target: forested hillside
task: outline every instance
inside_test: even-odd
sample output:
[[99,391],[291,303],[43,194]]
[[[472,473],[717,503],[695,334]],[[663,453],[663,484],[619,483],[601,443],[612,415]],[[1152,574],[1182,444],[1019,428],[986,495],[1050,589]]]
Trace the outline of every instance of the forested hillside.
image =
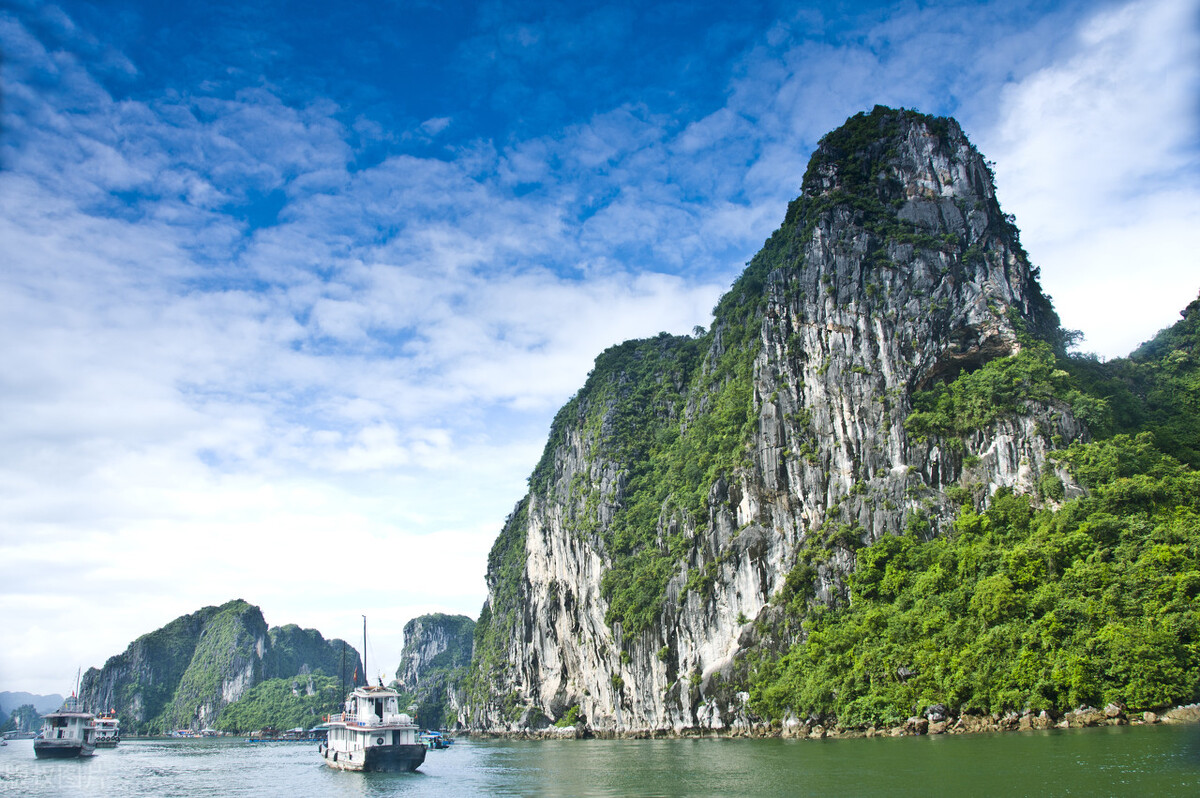
[[235,708],[247,693],[265,682],[280,681],[282,685],[267,686],[255,696],[265,695],[267,690],[290,694],[293,682],[304,686],[308,699],[302,709],[279,711],[305,717],[340,706],[344,696],[328,696],[328,680],[320,680],[321,689],[316,689],[316,676],[338,677],[344,661],[348,680],[363,670],[357,652],[342,640],[327,640],[318,632],[291,625],[268,628],[259,608],[239,599],[182,616],[132,642],[122,654],[109,658],[102,669],[91,668],[84,672],[80,694],[89,710],[116,709],[125,733],[159,734],[182,728],[197,730],[208,727],[250,732],[279,719],[244,706]]

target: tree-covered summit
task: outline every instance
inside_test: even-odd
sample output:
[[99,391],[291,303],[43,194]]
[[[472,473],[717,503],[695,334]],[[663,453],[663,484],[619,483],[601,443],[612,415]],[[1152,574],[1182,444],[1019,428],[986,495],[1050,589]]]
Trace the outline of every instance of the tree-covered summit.
[[881,199],[889,201],[899,196],[891,169],[899,157],[904,139],[915,127],[938,139],[938,146],[947,147],[966,141],[957,122],[950,118],[933,116],[906,109],[894,109],[877,104],[870,112],[861,112],[821,138],[805,172],[802,184],[804,194],[813,197],[832,190],[842,190],[850,194],[861,195],[878,192]]

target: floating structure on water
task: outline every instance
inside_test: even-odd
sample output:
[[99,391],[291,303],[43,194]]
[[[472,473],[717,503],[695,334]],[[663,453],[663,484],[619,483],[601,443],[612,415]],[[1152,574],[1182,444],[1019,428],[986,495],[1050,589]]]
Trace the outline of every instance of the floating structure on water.
[[317,747],[326,764],[338,769],[382,772],[413,771],[423,763],[427,748],[417,737],[419,728],[407,714],[398,711],[399,694],[390,688],[366,686],[355,689],[347,699],[345,712],[327,716],[328,740]]
[[61,709],[43,716],[43,725],[40,739],[34,741],[34,750],[36,758],[74,758],[92,756],[96,745],[95,715],[82,709],[77,698],[73,695],[65,701]]
[[[338,769],[359,771],[388,772],[413,771],[423,763],[427,746],[417,739],[419,727],[410,716],[399,711],[399,692],[382,685],[382,678],[379,686],[367,685],[355,688],[346,699],[344,712],[327,716],[323,725],[327,728],[327,739],[317,747],[326,764]],[[366,617],[363,615],[363,667],[366,674]]]
[[454,742],[453,738],[448,737],[439,731],[433,730],[429,730],[418,735],[418,740],[427,747],[428,750],[442,750],[450,747]]
[[113,709],[101,712],[95,719],[95,747],[116,747],[120,741],[120,734],[119,721]]
[[246,738],[246,742],[321,742],[324,738],[324,733],[319,727],[309,730],[299,727],[281,732],[271,728],[265,728],[257,732],[253,732]]

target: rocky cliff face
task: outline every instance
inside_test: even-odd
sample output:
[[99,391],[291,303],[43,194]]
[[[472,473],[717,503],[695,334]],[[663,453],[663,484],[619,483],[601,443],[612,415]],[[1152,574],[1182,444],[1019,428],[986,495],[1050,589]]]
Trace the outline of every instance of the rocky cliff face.
[[404,627],[404,645],[401,664],[396,674],[402,690],[416,694],[417,720],[423,726],[430,728],[441,728],[456,717],[464,701],[463,680],[472,657],[475,622],[466,616],[452,616],[439,613],[421,616],[411,620]]
[[1017,411],[955,435],[905,428],[917,394],[1038,340],[1061,346],[1058,321],[1020,245],[1016,229],[997,204],[990,169],[954,121],[877,107],[823,138],[784,221],[716,309],[713,330],[694,339],[666,336],[616,347],[600,357],[586,386],[559,414],[528,494],[509,518],[489,559],[489,599],[481,614],[470,701],[460,719],[479,729],[507,731],[571,719],[601,734],[736,728],[746,725],[745,695],[723,689],[739,655],[754,647],[784,646],[795,633],[772,628],[770,600],[788,581],[829,605],[848,599],[843,579],[854,567],[854,548],[908,528],[933,536],[947,527],[958,507],[946,491],[971,491],[983,505],[998,489],[1032,492],[1041,476],[1053,473],[1075,491],[1068,475],[1046,460],[1049,450],[1086,435],[1069,408],[1051,400],[1023,399]]
[[351,680],[356,667],[361,674],[362,670],[356,651],[341,639],[326,640],[318,630],[301,628],[293,623],[279,627],[273,627],[268,630],[268,646],[263,655],[263,668],[266,678],[284,678],[296,675],[305,675],[319,671],[330,676],[339,676],[344,667],[347,684]]
[[[115,707],[126,731],[161,732],[179,728],[198,729],[213,725],[221,710],[264,679],[288,677],[321,669],[336,675],[344,642],[339,640],[326,641],[316,630],[302,630],[293,625],[268,629],[259,608],[237,599],[219,607],[208,607],[177,619],[162,628],[137,639],[123,653],[108,660],[102,669],[91,668],[83,675],[81,693],[87,706],[94,710]],[[357,652],[350,648],[349,667],[360,667]]]
[[438,613],[426,615],[410,620],[404,627],[404,644],[401,664],[395,676],[405,690],[417,690],[437,671],[468,666],[471,658],[475,622],[468,617],[459,615],[454,616]]

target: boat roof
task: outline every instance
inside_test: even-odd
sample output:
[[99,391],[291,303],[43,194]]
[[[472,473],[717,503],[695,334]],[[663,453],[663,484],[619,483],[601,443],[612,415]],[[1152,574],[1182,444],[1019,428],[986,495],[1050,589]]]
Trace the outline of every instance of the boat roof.
[[368,685],[355,688],[352,695],[369,698],[377,698],[398,697],[399,693],[395,690],[390,688],[379,686],[372,686]]
[[88,712],[71,710],[60,710],[42,715],[43,719],[55,717],[75,717],[89,719],[94,719],[95,717],[92,713]]

